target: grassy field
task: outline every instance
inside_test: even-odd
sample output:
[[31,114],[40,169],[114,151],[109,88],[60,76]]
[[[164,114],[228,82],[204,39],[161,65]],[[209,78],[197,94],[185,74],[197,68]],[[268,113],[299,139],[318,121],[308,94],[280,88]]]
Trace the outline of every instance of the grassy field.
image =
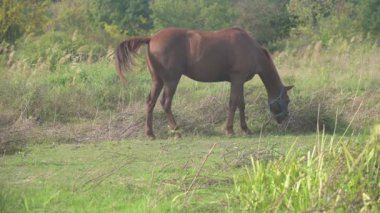
[[[83,210],[105,212],[127,209],[133,212],[146,211],[163,212],[182,209],[183,205],[190,206],[194,210],[223,210],[228,208],[228,201],[226,195],[233,191],[233,175],[244,172],[242,168],[249,155],[261,150],[262,158],[274,159],[293,143],[292,137],[284,137],[281,142],[272,137],[262,139],[261,148],[258,142],[259,138],[236,138],[230,139],[215,137],[209,138],[197,138],[177,140],[159,140],[155,141],[135,140],[127,140],[119,142],[105,142],[93,144],[57,144],[45,143],[34,145],[15,155],[1,158],[1,178],[2,187],[1,202],[2,209],[19,211],[32,210],[37,210],[59,211],[65,209],[69,211]],[[204,158],[214,143],[216,144],[191,190],[190,185],[201,165]],[[302,136],[300,140],[313,141],[313,136]],[[190,189],[189,194],[184,194]],[[188,200],[183,200],[186,195]],[[302,145],[306,149],[308,145]]]
[[321,211],[328,210],[345,212],[349,210],[366,210],[373,212],[379,211],[379,172],[376,157],[379,151],[379,135],[370,139],[364,136],[343,137],[320,134],[318,139],[314,133],[310,135],[286,135],[246,138],[200,137],[172,140],[158,140],[154,141],[134,140],[81,144],[60,144],[49,141],[29,145],[22,151],[10,156],[1,156],[0,161],[0,207],[3,212],[43,211],[52,212],[117,212],[121,211],[136,212],[217,212],[264,211],[271,212],[275,210],[286,211]]
[[180,83],[173,104],[173,110],[181,129],[182,138],[178,138],[167,130],[166,117],[158,104],[154,116],[154,128],[159,140],[149,141],[143,136],[144,102],[150,86],[150,79],[143,59],[137,59],[137,70],[128,74],[129,85],[122,85],[117,78],[111,60],[105,56],[95,61],[90,60],[70,62],[64,61],[67,54],[58,48],[48,50],[47,58],[27,58],[28,53],[12,52],[7,55],[1,55],[0,108],[0,212],[63,212],[124,212],[213,212],[217,211],[236,212],[271,212],[354,211],[379,212],[379,132],[377,124],[380,119],[380,65],[379,61],[380,49],[377,43],[358,37],[350,39],[333,39],[325,44],[318,42],[297,49],[289,48],[272,54],[285,84],[295,84],[294,88],[290,94],[290,118],[284,125],[277,125],[270,117],[267,107],[265,90],[258,77],[245,84],[248,124],[254,134],[248,137],[241,136],[236,125],[237,135],[231,138],[225,137],[223,133],[229,90],[228,83],[206,84],[192,81],[184,77]]

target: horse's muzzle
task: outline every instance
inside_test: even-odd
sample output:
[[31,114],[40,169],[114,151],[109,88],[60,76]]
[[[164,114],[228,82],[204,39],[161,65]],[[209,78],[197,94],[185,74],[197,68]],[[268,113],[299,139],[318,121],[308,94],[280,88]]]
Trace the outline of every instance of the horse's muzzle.
[[278,114],[274,115],[274,117],[278,124],[280,124],[287,118],[289,113],[286,111],[287,112],[282,112]]

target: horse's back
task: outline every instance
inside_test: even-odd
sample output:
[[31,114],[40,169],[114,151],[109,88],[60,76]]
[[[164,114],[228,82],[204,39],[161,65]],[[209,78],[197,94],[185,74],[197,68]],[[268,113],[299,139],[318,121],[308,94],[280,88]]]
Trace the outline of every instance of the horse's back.
[[160,31],[153,36],[152,36],[151,40],[149,44],[149,48],[151,52],[158,52],[173,51],[173,49],[184,48],[184,44],[186,43],[186,31],[185,29],[175,28],[167,28],[165,29]]
[[211,32],[206,32],[177,28],[167,28],[160,31],[152,37],[149,46],[150,58],[159,63],[161,68],[168,70],[173,70],[178,73],[186,75],[194,80],[210,82],[219,81],[229,81],[232,75],[241,75],[248,79],[252,77],[257,67],[256,62],[261,58],[262,54],[260,45],[245,31],[239,28],[230,28],[219,31]]
[[230,77],[230,70],[232,69],[234,61],[232,55],[236,47],[231,41],[231,33],[233,33],[233,29],[225,29],[225,30],[213,32],[202,32],[189,30],[187,33],[188,35],[188,49],[187,68],[185,75],[195,80],[208,82],[223,81],[229,81]]

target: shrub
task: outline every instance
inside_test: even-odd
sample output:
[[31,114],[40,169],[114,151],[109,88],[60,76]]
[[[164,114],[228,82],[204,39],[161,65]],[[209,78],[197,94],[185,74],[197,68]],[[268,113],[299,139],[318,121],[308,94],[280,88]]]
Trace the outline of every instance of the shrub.
[[149,31],[152,27],[152,22],[150,16],[151,11],[149,5],[149,0],[92,0],[89,5],[89,14],[92,21],[94,25],[104,29],[111,26],[115,28],[115,30],[123,34],[130,35],[137,35]]
[[270,0],[272,1],[262,0],[241,0],[236,3],[236,6],[238,11],[237,24],[246,30],[250,31],[260,42],[266,43],[281,39],[287,37],[289,33],[290,29],[296,26],[296,21],[293,16],[289,13],[287,9],[287,5],[288,1]]
[[376,34],[380,34],[380,1],[376,0],[362,0],[360,4],[361,18],[361,25],[364,30],[364,31]]
[[152,15],[155,29],[161,29],[167,27],[179,27],[200,30],[217,30],[228,27],[234,24],[236,16],[237,15],[234,10],[230,1],[226,0],[211,0],[213,1],[197,0],[193,1],[189,0],[182,1],[170,0],[157,0],[152,3]]
[[105,48],[95,43],[88,40],[84,37],[75,32],[71,35],[61,32],[50,32],[38,37],[29,37],[23,40],[20,40],[17,44],[19,51],[16,52],[19,59],[25,60],[30,64],[46,63],[49,70],[53,71],[57,69],[57,66],[70,62],[76,62],[95,61],[107,54]]
[[32,0],[2,0],[0,6],[0,42],[5,41],[12,43],[25,34],[36,33],[40,33],[47,22],[47,5],[46,1]]

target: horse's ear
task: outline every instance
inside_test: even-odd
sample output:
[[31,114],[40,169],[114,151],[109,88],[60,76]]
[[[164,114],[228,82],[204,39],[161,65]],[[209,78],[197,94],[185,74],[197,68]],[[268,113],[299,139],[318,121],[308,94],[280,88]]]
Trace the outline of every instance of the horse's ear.
[[292,86],[285,86],[285,88],[287,91],[291,90],[294,86],[295,85],[290,85]]

